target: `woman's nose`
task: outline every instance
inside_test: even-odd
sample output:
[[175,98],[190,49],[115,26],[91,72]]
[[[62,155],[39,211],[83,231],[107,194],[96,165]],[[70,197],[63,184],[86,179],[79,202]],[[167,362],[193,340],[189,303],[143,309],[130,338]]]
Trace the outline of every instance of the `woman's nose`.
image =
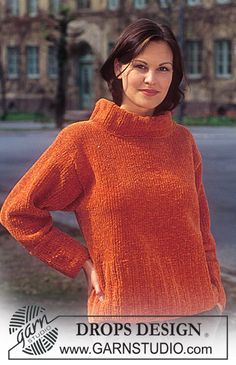
[[155,84],[156,82],[156,77],[155,72],[149,71],[145,76],[145,83],[151,84]]

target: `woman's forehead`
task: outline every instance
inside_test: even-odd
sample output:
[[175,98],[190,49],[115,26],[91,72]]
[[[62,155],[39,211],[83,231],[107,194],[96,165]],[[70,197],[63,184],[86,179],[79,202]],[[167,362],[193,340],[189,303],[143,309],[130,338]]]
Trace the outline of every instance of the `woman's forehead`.
[[162,63],[166,62],[173,63],[173,54],[171,49],[167,42],[166,42],[160,41],[162,42],[150,42],[137,56],[133,57],[133,60],[140,60],[147,63],[154,63],[152,62]]
[[158,54],[167,54],[171,55],[172,53],[172,51],[168,43],[164,41],[160,40],[161,41],[150,41],[139,53],[139,55],[148,55],[153,53]]

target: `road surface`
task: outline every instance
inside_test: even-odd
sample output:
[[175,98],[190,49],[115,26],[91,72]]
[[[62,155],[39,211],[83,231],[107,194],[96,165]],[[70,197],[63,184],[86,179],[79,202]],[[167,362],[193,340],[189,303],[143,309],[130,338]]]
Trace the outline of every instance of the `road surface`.
[[[217,243],[217,251],[220,262],[224,267],[235,268],[236,256],[236,148],[236,127],[188,127],[193,134],[202,154],[203,160],[203,180],[209,204],[211,217],[211,229]],[[58,132],[54,130],[16,131],[2,131],[0,133],[0,203],[3,202],[7,194],[16,182],[27,170],[40,155],[55,138]],[[70,213],[57,212],[52,216],[57,220],[62,221],[73,226],[77,224],[74,215]]]

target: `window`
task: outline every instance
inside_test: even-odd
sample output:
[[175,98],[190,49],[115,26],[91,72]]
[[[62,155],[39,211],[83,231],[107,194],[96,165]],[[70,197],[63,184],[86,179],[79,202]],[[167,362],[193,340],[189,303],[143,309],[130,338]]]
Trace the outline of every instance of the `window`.
[[27,3],[27,12],[29,16],[36,16],[38,13],[38,0],[28,0]]
[[200,5],[201,4],[201,0],[187,0],[187,4],[190,6]]
[[172,4],[172,0],[160,0],[160,7],[163,8],[167,8]]
[[202,66],[202,42],[200,41],[186,41],[186,62],[187,74],[192,78],[197,78],[201,76],[202,72],[201,68]]
[[147,0],[134,0],[134,6],[136,9],[140,9],[141,11],[141,9],[145,9],[147,5]]
[[61,0],[50,0],[49,3],[49,13],[52,14],[58,14],[60,11]]
[[7,3],[7,9],[10,14],[10,15],[14,16],[18,16],[19,14],[19,0],[8,0]]
[[77,0],[77,7],[80,9],[85,9],[90,8],[90,1],[88,0]]
[[57,78],[58,74],[58,63],[57,50],[55,46],[49,46],[48,49],[48,74],[49,78]]
[[18,77],[19,75],[19,48],[14,46],[15,47],[7,47],[7,77],[10,79],[14,79]]
[[216,40],[214,45],[214,49],[215,69],[215,75],[218,77],[223,78],[227,78],[231,76],[231,71],[232,73],[231,66],[231,41],[229,40]]
[[27,70],[27,76],[32,79],[37,78],[39,78],[39,47],[37,46],[28,46],[26,49]]
[[116,10],[118,9],[120,5],[120,1],[118,0],[108,0],[108,4],[106,5],[108,5],[108,9],[111,10]]

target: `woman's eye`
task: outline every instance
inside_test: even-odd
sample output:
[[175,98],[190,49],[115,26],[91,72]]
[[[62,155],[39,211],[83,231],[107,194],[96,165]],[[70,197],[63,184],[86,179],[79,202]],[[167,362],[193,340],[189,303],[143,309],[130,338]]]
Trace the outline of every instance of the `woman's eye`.
[[142,70],[146,70],[146,66],[141,64],[137,64],[133,66],[136,68]]
[[168,71],[168,68],[167,68],[163,66],[163,67],[158,68],[162,71]]
[[[136,64],[135,63],[134,68],[136,68],[140,70],[147,70],[147,66],[142,64]],[[168,72],[169,70],[167,67],[163,66],[158,68],[160,69],[159,70],[163,72]]]

